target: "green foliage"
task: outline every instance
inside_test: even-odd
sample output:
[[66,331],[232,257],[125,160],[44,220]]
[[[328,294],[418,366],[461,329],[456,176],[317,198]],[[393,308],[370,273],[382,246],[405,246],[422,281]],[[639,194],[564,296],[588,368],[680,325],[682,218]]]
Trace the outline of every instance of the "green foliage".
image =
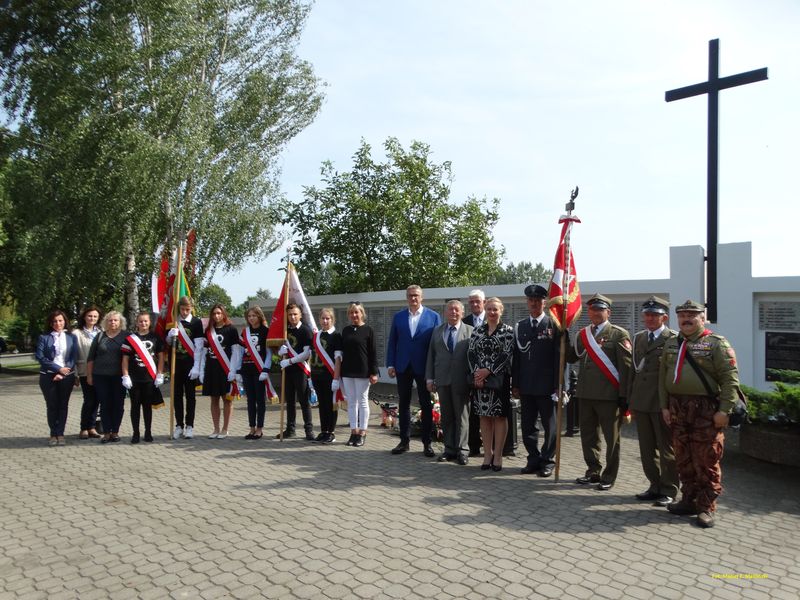
[[198,310],[198,315],[205,318],[209,315],[211,308],[214,304],[222,304],[231,317],[232,307],[232,300],[225,289],[217,284],[210,283],[199,290],[195,295],[194,300]]
[[497,284],[511,284],[548,283],[552,278],[552,270],[546,269],[541,262],[535,265],[529,261],[521,261],[516,264],[510,262],[504,267],[499,269],[492,280],[486,283]]
[[[191,227],[197,232],[197,279],[201,281],[218,269],[237,269],[247,258],[267,256],[281,239],[274,229],[285,203],[277,182],[277,157],[288,141],[313,121],[321,105],[320,85],[310,65],[296,56],[296,45],[310,9],[304,0],[154,0],[107,2],[92,0],[30,0],[0,11],[0,92],[10,134],[0,138],[0,156],[10,158],[0,169],[0,294],[17,299],[19,311],[37,320],[52,307],[62,307],[74,314],[84,303],[93,302],[105,307],[122,303],[126,274],[141,289],[153,269],[155,249],[166,240],[170,247]],[[123,273],[127,254],[136,259],[136,272]]]
[[412,282],[427,287],[465,286],[486,281],[496,272],[502,251],[495,248],[492,232],[498,218],[497,207],[500,201],[470,198],[460,204],[450,202],[451,163],[432,163],[429,145],[414,141],[406,151],[395,138],[388,138],[384,145],[387,161],[381,164],[373,160],[370,147],[364,140],[352,159],[354,163],[350,172],[336,172],[330,162],[323,163],[321,171],[324,187],[308,187],[304,189],[304,200],[293,207],[287,220],[294,228],[298,238],[294,247],[298,270],[303,274],[305,290],[311,294],[361,292],[404,288]]
[[793,384],[800,384],[800,371],[785,369],[767,369],[767,378],[769,381],[782,382]]
[[256,301],[263,304],[272,299],[271,291],[261,288],[259,288],[254,295],[248,296],[246,300],[235,307],[231,311],[229,315],[239,317],[244,317],[246,312],[250,305],[250,301]]
[[780,424],[795,423],[800,423],[800,387],[777,382],[773,391],[762,391],[746,386],[741,386],[748,398],[748,412],[751,421],[755,423],[776,423]]

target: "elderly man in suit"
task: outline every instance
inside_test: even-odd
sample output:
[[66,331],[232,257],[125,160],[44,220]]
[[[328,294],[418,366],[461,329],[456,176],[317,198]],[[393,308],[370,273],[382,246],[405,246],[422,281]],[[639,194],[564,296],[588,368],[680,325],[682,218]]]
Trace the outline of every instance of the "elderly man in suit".
[[426,457],[434,457],[435,453],[431,446],[432,416],[432,406],[430,394],[427,389],[425,374],[428,350],[434,329],[442,323],[438,313],[422,306],[423,292],[419,285],[410,285],[406,291],[408,309],[400,311],[393,316],[387,348],[387,369],[389,377],[397,379],[399,401],[400,443],[392,450],[392,454],[401,454],[409,450],[410,434],[410,407],[413,383],[416,383],[421,413],[423,452]]
[[[483,290],[479,289],[473,289],[468,296],[468,302],[470,310],[470,314],[463,318],[463,323],[477,329],[486,319],[485,306],[485,294]],[[473,413],[470,408],[469,427],[469,456],[480,456],[481,441],[480,432],[480,421],[478,416]]]
[[[540,285],[529,285],[524,290],[530,315],[515,325],[515,346],[512,370],[512,394],[521,400],[521,425],[523,441],[528,454],[526,466],[521,469],[522,474],[536,474],[541,477],[550,477],[555,466],[556,431],[556,404],[554,400],[557,396],[560,343],[560,331],[548,314],[544,313],[544,304],[549,292]],[[544,437],[540,451],[538,445],[538,433],[537,422],[541,418]]]
[[637,428],[640,453],[643,470],[649,482],[648,490],[635,495],[639,501],[651,501],[658,506],[666,507],[678,494],[678,477],[675,456],[672,445],[671,432],[662,417],[660,408],[658,382],[661,357],[667,341],[676,336],[677,332],[666,327],[670,302],[652,295],[643,305],[642,312],[646,329],[635,334],[632,345],[632,367],[628,393],[630,406]]
[[446,322],[433,331],[427,357],[426,377],[428,392],[438,392],[445,449],[439,457],[439,462],[456,460],[460,466],[467,463],[470,404],[467,382],[468,371],[467,352],[473,327],[462,323],[464,305],[458,300],[449,300],[445,310]]

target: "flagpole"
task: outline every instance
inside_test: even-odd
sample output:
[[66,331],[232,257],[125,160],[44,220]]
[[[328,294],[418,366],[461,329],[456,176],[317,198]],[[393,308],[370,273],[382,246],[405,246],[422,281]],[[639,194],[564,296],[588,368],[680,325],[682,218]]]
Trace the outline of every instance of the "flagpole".
[[[183,243],[182,237],[178,244],[178,251],[176,272],[173,293],[173,304],[170,317],[174,326],[177,326],[177,318],[180,288],[182,276]],[[174,411],[175,383],[175,370],[177,339],[176,335],[172,340],[170,367],[170,410],[168,435],[171,440],[172,438],[173,423],[175,415]]]
[[560,470],[561,436],[563,412],[564,377],[566,362],[566,345],[568,317],[569,277],[571,270],[571,242],[570,238],[572,223],[571,219],[575,204],[575,199],[578,194],[578,186],[571,193],[570,202],[566,204],[567,217],[566,228],[564,234],[564,263],[565,267],[562,273],[560,285],[562,292],[562,308],[559,371],[559,378],[557,396],[556,425],[556,458],[554,482],[559,482]]
[[[287,248],[286,262],[287,264],[283,293],[278,296],[284,300],[284,307],[282,325],[282,336],[286,344],[287,330],[287,317],[285,307],[288,301],[288,292],[290,269],[291,269],[290,248]],[[285,369],[281,369],[280,413],[280,426],[279,439],[283,442],[283,438],[285,419],[285,381],[286,377],[285,373]],[[296,400],[292,398],[293,403]]]

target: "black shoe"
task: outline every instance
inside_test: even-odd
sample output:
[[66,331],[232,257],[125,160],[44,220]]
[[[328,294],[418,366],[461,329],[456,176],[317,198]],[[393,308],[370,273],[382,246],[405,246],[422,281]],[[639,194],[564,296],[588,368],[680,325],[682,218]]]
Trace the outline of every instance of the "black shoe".
[[324,432],[322,432],[316,436],[317,437],[313,439],[314,442],[321,443],[319,442],[324,442],[328,435],[328,433]]
[[131,438],[130,443],[133,444],[138,444],[140,440],[140,436],[138,433],[134,433]]
[[467,456],[463,453],[459,453],[456,458],[456,460],[457,464],[463,466],[467,465],[469,461]]
[[346,441],[346,446],[353,446],[355,441],[355,434],[351,434],[347,442]]
[[614,485],[613,483],[605,482],[601,482],[597,484],[596,489],[600,491],[606,491],[610,490],[613,486]]
[[332,433],[328,433],[326,438],[322,443],[326,444],[330,444],[336,442],[336,438],[335,434],[331,432]]
[[356,447],[363,447],[365,444],[365,435],[356,435],[355,437],[354,444],[352,444]]
[[425,445],[423,451],[424,456],[427,457],[431,458],[436,456],[436,455],[434,451],[430,445]]
[[520,469],[520,473],[523,474],[531,474],[538,473],[539,471],[539,467],[537,466],[531,465],[529,464],[524,467]]
[[[289,429],[287,428],[283,433],[282,437],[285,438],[291,438],[295,437],[295,430],[293,429]],[[279,439],[281,438],[281,434],[277,434],[274,439]]]
[[640,501],[654,501],[662,497],[661,495],[655,492],[649,490],[642,493],[635,494],[636,499]]
[[665,507],[672,503],[674,500],[671,496],[661,495],[655,499],[653,505],[661,507]]
[[483,470],[488,470],[492,469],[493,466],[490,462],[489,464],[483,463],[485,464],[481,464],[480,469]]
[[143,438],[145,442],[153,442],[153,437],[150,431],[146,431]]
[[681,500],[680,502],[674,502],[667,505],[667,510],[671,513],[677,515],[697,515],[700,511],[695,507],[694,502],[690,502],[685,500]]
[[554,470],[552,466],[546,466],[541,469],[537,474],[539,477],[546,478],[551,476]]
[[311,430],[307,430],[305,434],[305,440],[313,442],[317,441],[316,438]]
[[600,476],[595,473],[591,473],[593,474],[583,476],[576,479],[576,483],[583,485],[594,483],[600,483]]
[[245,441],[246,440],[251,440],[255,439],[255,435],[254,433],[250,433],[244,436]]
[[398,455],[407,452],[409,449],[409,443],[401,441],[396,447],[391,450],[392,455]]
[[491,467],[492,471],[495,472],[499,472],[502,470],[502,466],[492,464]]
[[438,462],[451,462],[457,459],[456,458],[456,457],[452,455],[444,453],[442,453],[437,459]]

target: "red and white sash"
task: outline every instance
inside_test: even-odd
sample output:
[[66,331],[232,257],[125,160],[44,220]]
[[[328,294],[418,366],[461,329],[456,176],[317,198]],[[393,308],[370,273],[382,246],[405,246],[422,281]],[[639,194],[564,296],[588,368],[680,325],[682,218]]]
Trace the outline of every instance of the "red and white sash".
[[135,334],[130,334],[126,340],[134,350],[136,354],[144,365],[152,379],[155,380],[157,376],[157,370],[156,365],[152,356],[145,347],[141,339]]
[[[321,334],[324,332],[318,331],[313,334],[312,341],[315,351],[330,374],[331,376],[335,378],[335,365],[334,361],[330,356],[324,347],[321,342]],[[341,388],[337,390],[336,399],[338,401],[344,401],[345,398]]]
[[612,385],[615,389],[619,389],[619,372],[610,359],[603,351],[591,332],[591,326],[588,326],[580,331],[580,337],[587,352],[592,360]]
[[[206,332],[206,338],[227,378],[231,369],[230,360],[222,346],[217,339],[215,330],[212,324]],[[230,395],[235,397],[240,395],[236,380],[233,379]]]
[[[285,340],[284,343],[288,351],[289,356],[293,358],[297,357],[298,353],[292,347],[288,340]],[[301,363],[296,363],[303,371],[307,376],[310,376],[310,365],[306,360]]]
[[[687,341],[684,337],[680,346],[674,372],[674,376],[673,383],[675,384],[679,382],[681,376],[686,353],[688,351],[687,346]],[[710,329],[704,329],[700,337],[704,337],[713,333]]]
[[178,338],[182,346],[186,352],[189,356],[194,357],[194,350],[193,341],[180,320],[179,320],[177,325],[178,333]]
[[[242,340],[247,351],[257,366],[259,373],[264,372],[265,368],[268,370],[264,361],[257,350],[251,339],[249,326],[247,326],[243,329],[242,336]],[[271,399],[277,397],[278,395],[273,386],[269,377],[264,382],[268,398]],[[267,358],[271,361],[271,351],[267,348]]]

